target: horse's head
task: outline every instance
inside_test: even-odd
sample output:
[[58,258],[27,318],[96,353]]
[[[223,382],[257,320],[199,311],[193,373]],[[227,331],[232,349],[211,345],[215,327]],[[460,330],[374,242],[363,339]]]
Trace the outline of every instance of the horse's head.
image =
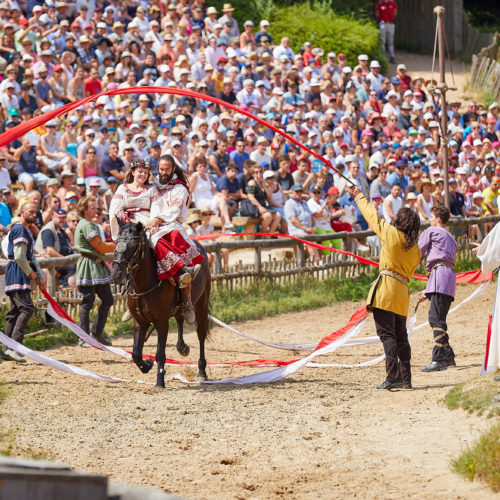
[[139,221],[138,223],[128,222],[123,222],[117,218],[120,229],[115,248],[112,272],[112,278],[114,283],[118,284],[124,281],[127,276],[138,267],[141,258],[148,249],[148,244],[143,225]]

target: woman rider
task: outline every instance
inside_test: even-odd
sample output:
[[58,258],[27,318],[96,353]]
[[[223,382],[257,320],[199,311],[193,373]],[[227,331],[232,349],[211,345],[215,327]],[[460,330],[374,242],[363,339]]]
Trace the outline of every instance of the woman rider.
[[[124,183],[119,186],[111,202],[110,209],[110,217],[112,236],[115,240],[119,232],[118,218],[123,221],[132,222],[141,222],[150,233],[149,238],[151,244],[155,251],[156,258],[158,262],[158,279],[163,280],[178,276],[179,288],[187,288],[200,267],[190,268],[194,264],[199,264],[185,255],[185,249],[178,246],[172,245],[172,227],[164,222],[173,218],[172,223],[173,225],[178,217],[174,217],[180,202],[172,201],[174,207],[173,210],[167,205],[165,196],[158,192],[157,187],[150,184],[151,164],[142,160],[136,160],[131,166]],[[187,311],[185,318],[188,323],[194,322],[194,316]],[[200,262],[204,259],[191,241]],[[192,307],[189,300],[188,306]],[[179,184],[180,188],[186,189]]]

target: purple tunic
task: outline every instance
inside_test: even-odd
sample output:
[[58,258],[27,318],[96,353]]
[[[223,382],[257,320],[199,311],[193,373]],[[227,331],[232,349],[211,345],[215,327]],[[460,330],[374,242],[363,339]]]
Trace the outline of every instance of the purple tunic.
[[[430,227],[421,234],[418,242],[423,258],[427,255],[426,268],[428,272],[438,263],[444,261],[455,265],[455,258],[457,250],[457,244],[454,238],[445,228],[437,227]],[[454,298],[456,286],[456,278],[454,270],[447,266],[438,266],[431,271],[425,292],[427,294],[434,293],[440,293],[448,295]]]

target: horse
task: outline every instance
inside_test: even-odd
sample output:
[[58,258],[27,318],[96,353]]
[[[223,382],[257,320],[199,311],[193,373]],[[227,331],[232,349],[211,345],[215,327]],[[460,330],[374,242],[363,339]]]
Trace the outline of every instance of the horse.
[[[166,358],[165,351],[170,317],[175,317],[178,329],[177,351],[183,356],[188,356],[190,349],[183,339],[184,311],[180,297],[180,291],[173,280],[157,280],[157,265],[154,251],[150,246],[144,227],[141,223],[125,222],[118,219],[120,231],[116,241],[112,272],[113,282],[119,284],[128,278],[128,305],[134,320],[134,342],[132,359],[143,373],[149,373],[154,363],[150,358],[143,359],[143,348],[149,326],[152,324],[158,333],[156,356],[157,368],[157,387],[165,388],[165,372],[164,367]],[[205,342],[209,333],[209,299],[211,287],[210,271],[206,252],[202,245],[195,241],[198,251],[204,256],[200,271],[192,283],[192,302],[194,306],[200,350],[198,365],[198,380],[207,380],[205,352]]]

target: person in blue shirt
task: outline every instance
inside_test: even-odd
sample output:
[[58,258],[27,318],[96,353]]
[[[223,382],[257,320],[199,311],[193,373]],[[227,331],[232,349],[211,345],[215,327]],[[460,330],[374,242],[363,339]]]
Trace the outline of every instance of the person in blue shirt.
[[[288,227],[289,234],[293,236],[302,237],[312,234],[315,234],[315,229],[313,226],[313,217],[308,205],[303,199],[304,190],[301,184],[293,184],[291,196],[285,203],[284,208],[285,216]],[[317,249],[308,245],[306,247],[310,257],[316,262],[319,260],[319,253]]]
[[393,184],[400,183],[402,192],[406,194],[408,190],[409,183],[407,178],[404,174],[404,170],[407,164],[401,160],[396,162],[396,167],[395,171],[390,174],[387,178],[387,183],[392,187]]
[[12,145],[15,159],[18,160],[18,178],[21,183],[24,184],[27,194],[39,186],[44,193],[46,183],[49,179],[49,177],[40,171],[37,160],[36,147],[29,144],[29,140],[25,137],[22,142],[18,140],[13,141]]
[[[216,188],[222,195],[227,205],[227,210],[230,219],[235,215],[239,208],[239,203],[242,198],[242,191],[239,182],[237,178],[238,174],[238,167],[234,164],[229,164],[224,175],[218,179]],[[232,224],[229,223],[227,228],[232,228]]]
[[[30,228],[36,219],[37,207],[34,203],[28,202],[21,205],[21,217],[19,223],[14,224],[9,234],[7,256],[9,260],[5,273],[5,292],[10,300],[10,308],[5,317],[5,335],[22,344],[24,337],[24,330],[30,318],[34,312],[34,307],[31,296],[31,281],[35,281],[40,288],[43,276],[34,253],[34,241]],[[1,359],[19,362],[25,362],[24,356],[11,349],[4,347]]]
[[7,187],[0,191],[0,226],[6,227],[11,224],[12,218],[12,213],[10,208],[8,204],[8,199],[11,195],[11,190]]
[[242,173],[244,164],[249,158],[249,154],[245,150],[245,144],[243,140],[237,140],[235,145],[236,149],[231,152],[229,156],[231,161],[238,167],[238,173]]
[[361,230],[368,230],[368,225],[362,214],[350,193],[352,188],[349,184],[345,192],[339,200],[339,204],[342,208],[346,209],[348,207],[354,209],[353,213],[356,220],[355,224],[357,224]]

